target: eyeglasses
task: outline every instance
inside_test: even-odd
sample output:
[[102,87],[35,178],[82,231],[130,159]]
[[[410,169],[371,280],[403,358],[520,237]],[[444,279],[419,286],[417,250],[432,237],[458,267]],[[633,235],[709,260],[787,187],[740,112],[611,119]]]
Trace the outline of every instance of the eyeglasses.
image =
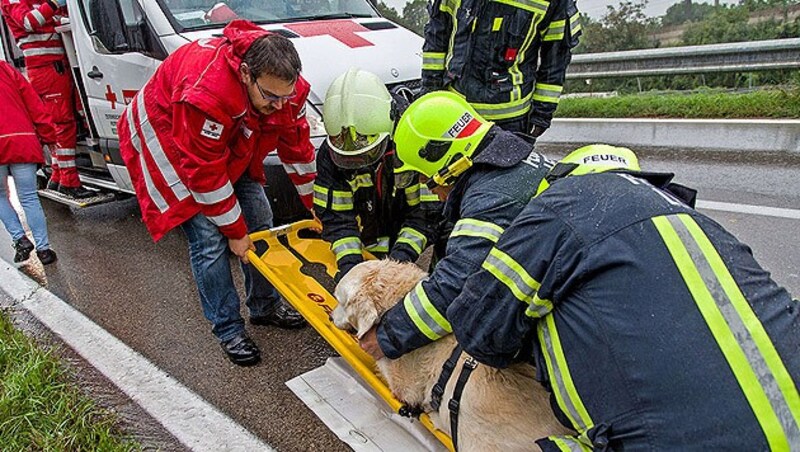
[[252,83],[254,83],[263,99],[266,101],[275,103],[280,101],[281,102],[289,101],[291,99],[296,96],[296,92],[294,89],[291,94],[283,96],[274,95],[270,92],[263,89],[254,78]]

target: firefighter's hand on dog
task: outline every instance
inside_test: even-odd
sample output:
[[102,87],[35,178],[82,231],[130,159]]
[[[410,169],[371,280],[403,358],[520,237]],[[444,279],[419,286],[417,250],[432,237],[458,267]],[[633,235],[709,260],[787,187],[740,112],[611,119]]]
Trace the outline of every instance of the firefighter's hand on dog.
[[249,264],[249,260],[247,257],[247,251],[251,250],[255,251],[255,247],[249,235],[245,235],[245,236],[239,239],[228,239],[229,247],[234,254],[241,259],[242,263]]
[[376,361],[385,357],[379,345],[377,338],[377,326],[374,326],[362,336],[359,340],[359,344],[363,350],[373,357]]

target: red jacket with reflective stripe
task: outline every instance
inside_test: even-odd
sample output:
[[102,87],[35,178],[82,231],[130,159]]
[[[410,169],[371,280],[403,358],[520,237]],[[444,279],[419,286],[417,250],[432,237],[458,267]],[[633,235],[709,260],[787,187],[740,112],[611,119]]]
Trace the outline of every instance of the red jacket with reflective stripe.
[[263,160],[268,152],[276,149],[307,208],[311,206],[313,181],[316,174],[314,148],[309,139],[309,130],[305,115],[305,102],[311,86],[301,77],[296,84],[297,95],[280,110],[267,116],[261,115],[252,108],[246,89],[238,74],[241,58],[254,40],[266,34],[264,30],[247,21],[233,21],[223,30],[223,37],[204,39],[183,46],[166,59],[124,112],[118,126],[121,153],[133,182],[146,226],[155,240],[198,213],[204,213],[228,238],[242,238],[247,231],[232,185],[246,172],[254,180],[264,182]]
[[43,153],[40,141],[50,144],[55,143],[56,135],[50,115],[38,95],[28,81],[15,69],[4,61],[0,61],[0,118],[4,118],[0,123],[0,164],[23,163],[44,163]]
[[61,37],[55,30],[56,24],[54,18],[57,14],[66,15],[66,11],[63,7],[55,11],[49,4],[37,1],[25,0],[0,0],[0,6],[9,28],[24,56],[27,67],[36,67],[45,65],[54,61],[65,60],[66,56]]

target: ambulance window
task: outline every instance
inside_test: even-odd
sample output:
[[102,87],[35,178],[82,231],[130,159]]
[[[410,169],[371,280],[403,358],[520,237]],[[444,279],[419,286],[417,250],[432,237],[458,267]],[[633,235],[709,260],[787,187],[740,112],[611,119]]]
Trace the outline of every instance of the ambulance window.
[[161,59],[165,57],[166,53],[155,38],[154,34],[147,23],[138,1],[134,0],[81,0],[81,4],[95,49],[101,53],[115,53],[138,52]]
[[223,3],[218,0],[159,0],[159,4],[179,31],[208,28],[217,28],[234,19],[240,18],[263,24],[271,23],[292,22],[306,20],[364,17],[379,17],[367,0],[229,0]]

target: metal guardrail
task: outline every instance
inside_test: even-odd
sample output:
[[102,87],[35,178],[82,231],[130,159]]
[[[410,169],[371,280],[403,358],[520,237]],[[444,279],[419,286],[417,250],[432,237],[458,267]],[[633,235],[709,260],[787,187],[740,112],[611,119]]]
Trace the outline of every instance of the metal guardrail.
[[566,74],[566,79],[582,79],[708,73],[757,71],[779,69],[793,69],[800,68],[800,38],[785,39],[665,48],[574,55]]

